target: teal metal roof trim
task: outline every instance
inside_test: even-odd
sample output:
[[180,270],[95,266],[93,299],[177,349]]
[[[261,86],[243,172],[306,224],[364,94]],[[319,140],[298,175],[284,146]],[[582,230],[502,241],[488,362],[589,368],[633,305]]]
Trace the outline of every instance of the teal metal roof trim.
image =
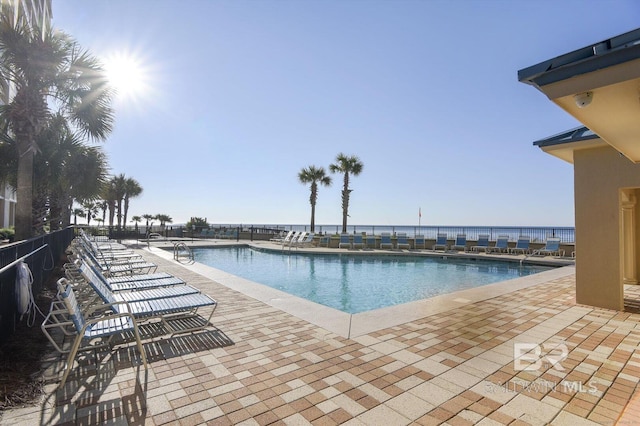
[[540,140],[533,142],[533,145],[540,147],[540,148],[550,146],[558,145],[562,144],[595,139],[599,138],[599,136],[585,126],[583,126]]
[[592,45],[569,53],[568,53],[518,71],[518,81],[532,85],[538,88],[579,75],[631,61],[640,58],[640,28]]

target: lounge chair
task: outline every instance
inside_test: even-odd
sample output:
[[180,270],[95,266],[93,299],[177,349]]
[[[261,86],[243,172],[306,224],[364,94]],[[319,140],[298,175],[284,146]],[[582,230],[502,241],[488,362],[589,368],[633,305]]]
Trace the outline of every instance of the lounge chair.
[[432,250],[442,249],[444,251],[448,250],[447,249],[447,234],[445,233],[438,233],[437,236],[435,244],[432,246]]
[[404,249],[402,248],[410,249],[410,245],[407,239],[407,237],[406,233],[397,233],[396,248],[399,249]]
[[96,267],[89,264],[82,259],[76,259],[70,267],[65,266],[65,273],[68,279],[75,282],[86,279],[85,275],[90,274],[89,270],[91,270],[101,279],[115,292],[121,291],[147,289],[152,288],[185,285],[186,281],[164,272],[149,274],[144,274],[110,277],[106,277]]
[[424,235],[416,235],[414,239],[414,249],[425,249],[426,247],[425,243],[425,239]]
[[83,341],[105,338],[110,338],[114,335],[133,333],[137,346],[145,368],[147,370],[147,361],[145,352],[142,346],[136,321],[133,314],[126,311],[112,312],[118,303],[94,306],[91,311],[86,313],[92,317],[86,318],[80,308],[71,285],[67,284],[65,278],[61,278],[58,283],[62,291],[58,293],[62,303],[53,302],[49,313],[40,327],[46,336],[60,352],[67,352],[58,347],[49,331],[54,328],[60,329],[67,335],[70,328],[74,329],[75,338],[69,351],[65,369],[59,387],[63,387],[73,366],[76,354],[81,350],[93,349],[97,346],[81,347]]
[[476,244],[471,248],[473,252],[479,252],[480,250],[487,251],[489,247],[489,234],[481,234],[478,236],[478,240]]
[[376,247],[376,237],[373,235],[366,237],[366,248],[369,249],[375,249]]
[[300,232],[296,231],[294,232],[290,232],[281,242],[283,247],[288,246],[293,242],[297,241],[298,236],[302,233]]
[[105,276],[129,275],[138,274],[148,274],[156,271],[157,267],[156,263],[148,262],[141,258],[126,259],[120,260],[112,260],[101,258],[102,259],[97,258],[91,250],[76,250],[76,255],[89,260],[94,265],[98,267]]
[[342,233],[340,236],[339,248],[344,248],[351,249],[352,245],[350,239],[350,235],[347,233]]
[[461,250],[466,252],[467,251],[466,242],[466,234],[457,234],[456,237],[455,243],[449,248],[452,250]]
[[486,249],[486,253],[488,254],[493,252],[498,253],[508,253],[509,249],[508,243],[509,241],[509,236],[507,235],[499,235],[494,246],[492,247],[487,247]]
[[387,247],[390,249],[393,249],[393,245],[391,239],[391,235],[392,234],[384,232],[386,233],[381,233],[381,236],[380,249],[383,249]]
[[353,236],[353,240],[352,247],[355,249],[360,248],[360,249],[364,248],[364,245],[363,238],[362,234],[356,234]]
[[294,244],[295,247],[307,247],[312,245],[315,235],[315,233],[311,232],[305,235],[303,239],[298,239]]
[[300,243],[305,240],[308,234],[305,230],[304,232],[300,232],[297,236],[293,237],[289,243],[287,245],[290,247],[294,247],[298,245]]
[[546,239],[545,247],[533,251],[532,255],[545,256],[547,255],[564,257],[565,251],[560,248],[560,238],[554,237],[550,237]]
[[524,255],[529,254],[530,252],[530,247],[529,249],[530,241],[530,237],[528,236],[519,236],[515,247],[509,249],[509,254],[516,254],[520,253]]
[[284,230],[281,234],[276,237],[271,238],[270,241],[274,242],[281,243],[285,240],[288,239],[290,240],[293,235],[295,231],[291,231],[293,230],[289,231],[287,232],[289,233],[284,234]]
[[331,237],[327,235],[320,237],[320,239],[318,245],[320,247],[329,247]]
[[[184,294],[171,297],[158,297],[128,302],[124,305],[115,305],[119,302],[124,302],[123,298],[118,296],[101,280],[91,280],[88,284],[92,287],[103,302],[107,304],[114,304],[114,312],[119,313],[124,312],[133,314],[137,321],[159,319],[171,335],[175,334],[200,330],[210,324],[210,320],[217,306],[217,302],[205,294],[199,293]],[[196,318],[199,308],[212,308],[209,316],[202,321],[189,322],[190,327],[177,329],[171,326],[168,320],[177,319]]]

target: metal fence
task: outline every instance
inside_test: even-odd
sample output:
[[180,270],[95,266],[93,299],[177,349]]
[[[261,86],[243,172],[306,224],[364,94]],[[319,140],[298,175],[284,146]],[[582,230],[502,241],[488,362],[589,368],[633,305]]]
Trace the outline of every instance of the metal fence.
[[66,249],[74,237],[74,229],[70,227],[63,230],[57,231],[28,240],[0,247],[0,343],[4,342],[15,330],[18,319],[15,288],[17,266],[20,260],[24,261],[30,269],[33,277],[32,291],[35,297],[42,289],[44,284],[49,277],[55,266],[63,256]]
[[[428,239],[435,239],[438,233],[446,233],[449,239],[454,239],[457,234],[466,234],[468,240],[477,240],[479,235],[488,234],[490,239],[495,241],[499,235],[508,235],[511,241],[516,241],[520,235],[530,236],[532,242],[544,242],[549,237],[559,237],[562,243],[575,243],[575,227],[542,227],[520,226],[417,226],[361,225],[348,225],[348,234],[365,233],[369,235],[379,235],[384,232],[395,234],[403,231],[408,236],[423,235]],[[275,233],[292,230],[310,232],[310,225],[289,224],[211,224],[209,229],[189,229],[183,226],[152,226],[148,231],[169,238],[217,238],[226,231],[232,230],[244,233]],[[128,227],[119,230],[112,228],[101,228],[104,234],[113,239],[143,239],[148,235],[145,227],[134,228]],[[315,234],[340,234],[342,229],[342,225],[315,225]],[[93,233],[98,232],[94,228]]]

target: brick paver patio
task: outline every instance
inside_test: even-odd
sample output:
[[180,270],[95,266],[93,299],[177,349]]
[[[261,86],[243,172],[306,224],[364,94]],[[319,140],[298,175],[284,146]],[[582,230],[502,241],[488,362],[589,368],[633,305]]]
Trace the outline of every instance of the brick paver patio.
[[[640,424],[640,394],[637,390],[640,376],[640,314],[576,306],[573,275],[371,333],[347,339],[224,286],[146,251],[144,256],[215,298],[220,303],[212,321],[216,328],[166,339],[146,339],[143,344],[150,362],[146,375],[135,349],[126,347],[111,352],[83,354],[64,389],[57,389],[63,361],[55,352],[48,359],[46,396],[39,405],[3,412],[2,423],[14,425],[53,424],[137,424],[160,425],[236,424],[393,425],[415,424],[484,425],[543,425]],[[514,363],[514,344],[535,344],[542,351]],[[631,299],[640,299],[640,291],[630,287],[625,294]]]

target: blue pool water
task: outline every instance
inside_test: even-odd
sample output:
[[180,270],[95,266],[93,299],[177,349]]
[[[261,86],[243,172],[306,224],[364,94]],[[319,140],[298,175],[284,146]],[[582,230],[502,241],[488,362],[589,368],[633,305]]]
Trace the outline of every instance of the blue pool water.
[[258,250],[246,247],[231,247],[227,248],[193,248],[196,261],[215,268],[348,313],[357,313],[422,299],[541,272],[553,268],[544,266],[526,265],[521,267],[518,263],[508,262],[425,257],[304,254],[300,253],[292,254]]

